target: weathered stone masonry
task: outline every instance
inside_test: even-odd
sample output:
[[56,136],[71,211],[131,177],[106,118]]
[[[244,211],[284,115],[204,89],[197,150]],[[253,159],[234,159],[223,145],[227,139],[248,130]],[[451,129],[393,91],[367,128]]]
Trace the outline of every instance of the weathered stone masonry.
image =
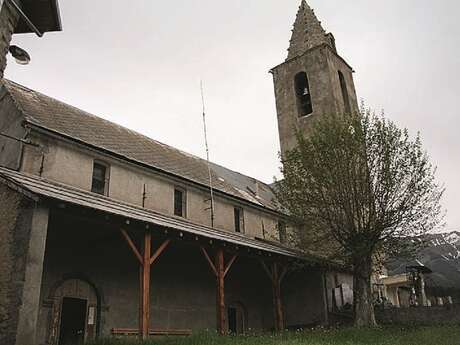
[[0,78],[3,78],[5,67],[6,69],[8,51],[14,30],[18,22],[19,17],[16,11],[14,11],[7,1],[2,0],[0,3]]
[[0,320],[0,344],[15,344],[19,320],[19,309],[23,300],[23,292],[25,276],[27,255],[29,247],[29,239],[31,228],[33,211],[35,203],[34,201],[9,188],[8,186],[0,183],[0,200],[1,204],[0,211]]

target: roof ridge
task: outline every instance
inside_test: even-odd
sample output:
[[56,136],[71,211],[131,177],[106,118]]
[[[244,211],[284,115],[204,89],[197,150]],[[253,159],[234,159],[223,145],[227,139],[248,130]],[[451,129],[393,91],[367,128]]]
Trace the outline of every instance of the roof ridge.
[[[129,128],[120,124],[89,112],[85,110],[51,96],[44,94],[43,92],[37,91],[18,83],[8,79],[4,78],[5,82],[12,84],[28,92],[38,94],[59,103],[84,113],[86,115],[105,122],[116,126],[121,129],[143,137],[162,146],[166,146],[169,148],[193,158],[201,160],[206,163],[206,159],[191,153],[180,149],[152,138],[150,136]],[[30,117],[34,118],[31,114],[25,114]],[[228,168],[221,165],[224,169],[232,170]],[[210,162],[217,165],[220,164]],[[11,95],[14,100],[14,95]],[[19,104],[18,103],[18,107],[21,108]],[[27,113],[22,109],[20,110]]]
[[[126,159],[133,159],[142,164],[168,172],[172,173],[184,179],[204,185],[208,185],[201,176],[207,168],[207,161],[203,158],[154,139],[148,136],[114,122],[91,113],[10,80],[4,79],[4,85],[19,109],[24,115],[27,122],[57,133],[64,136],[69,136],[81,141],[86,142],[114,154],[122,156]],[[258,182],[270,190],[270,185],[253,177],[235,171],[210,161],[213,178],[213,186],[217,189],[254,203],[253,199],[249,200],[241,191],[240,187],[222,177],[222,173],[215,169],[219,169],[235,175],[242,176],[251,181]],[[113,147],[110,142],[97,142],[98,130],[97,126],[105,127],[101,125],[110,127],[122,137],[136,137],[140,140],[136,151],[128,152],[131,146],[123,146],[119,149]],[[85,116],[89,119],[97,120],[93,127],[88,127],[87,133],[74,134],[67,127],[65,121],[73,118],[70,116]],[[170,165],[179,159],[194,159],[197,169],[192,168],[189,162],[184,162],[182,166]],[[153,161],[154,158],[174,155],[174,153],[185,158],[172,157],[171,161]],[[271,201],[267,201],[262,205],[272,210]],[[87,138],[95,135],[96,143]],[[149,142],[156,150],[149,151]]]
[[[115,122],[89,112],[85,110],[51,96],[47,95],[42,92],[34,90],[21,84],[5,78],[4,80],[5,82],[13,84],[18,87],[28,92],[38,94],[59,103],[84,113],[86,115],[105,122],[109,123],[118,127],[119,128],[141,136],[160,145],[165,146],[192,157],[204,160],[203,158],[177,148],[168,144],[159,141],[148,136],[144,134]],[[27,114],[29,116],[33,118],[33,115]],[[12,96],[14,100],[14,95],[12,95]]]
[[302,0],[299,7],[293,27],[288,52],[287,61],[303,53],[311,48],[325,43],[331,46],[332,43],[321,23],[314,11],[305,0]]

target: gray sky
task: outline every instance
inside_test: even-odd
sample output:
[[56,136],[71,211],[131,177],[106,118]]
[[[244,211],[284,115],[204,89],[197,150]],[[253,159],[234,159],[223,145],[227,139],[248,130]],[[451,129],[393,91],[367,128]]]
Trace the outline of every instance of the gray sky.
[[[292,27],[300,0],[186,0],[164,1],[140,0],[59,0],[64,32],[46,34],[42,40],[32,35],[17,35],[12,40],[32,54],[32,63],[28,66],[18,66],[10,59],[6,74],[8,78],[93,113],[143,133],[155,139],[200,156],[204,156],[199,80],[204,79],[207,107],[210,146],[212,161],[270,183],[275,175],[279,175],[278,153],[279,148],[273,87],[269,69],[284,61]],[[460,204],[457,198],[460,193],[460,114],[456,102],[460,94],[460,26],[457,22],[460,4],[457,0],[403,0],[369,1],[309,0],[326,30],[334,33],[339,52],[356,70],[355,81],[359,98],[378,111],[384,108],[388,117],[415,133],[420,130],[425,147],[438,167],[438,179],[446,185],[444,204],[448,210],[447,229],[460,229]]]

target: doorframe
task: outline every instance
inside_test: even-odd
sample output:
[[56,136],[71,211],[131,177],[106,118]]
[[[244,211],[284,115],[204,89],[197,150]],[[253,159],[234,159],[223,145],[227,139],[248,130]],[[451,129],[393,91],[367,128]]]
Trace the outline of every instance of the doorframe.
[[[55,282],[51,287],[49,291],[48,297],[43,303],[45,307],[51,308],[48,318],[46,336],[46,341],[48,345],[57,345],[59,338],[60,321],[62,310],[62,298],[56,301],[56,292],[64,283],[70,280],[79,280],[89,285],[95,294],[96,298],[96,308],[95,331],[94,339],[98,339],[100,335],[101,325],[101,316],[102,306],[105,300],[103,295],[91,279],[84,274],[80,273],[70,273],[62,275],[62,278]],[[88,316],[89,307],[94,305],[87,301],[87,310],[86,321]],[[53,325],[58,321],[57,334],[53,334],[55,331]],[[87,327],[85,324],[85,331]],[[86,333],[85,338],[86,340]]]
[[[228,313],[229,308],[233,308],[236,309],[237,313],[237,320],[238,318],[238,312],[240,312],[242,316],[242,332],[241,334],[246,334],[247,330],[249,329],[248,326],[248,312],[246,307],[242,302],[238,301],[234,301],[230,303],[228,303],[226,310],[227,308],[227,315]],[[229,330],[229,323],[228,325],[229,320],[227,320],[227,327]],[[237,321],[237,329],[238,327],[238,319]],[[237,335],[240,335],[240,333],[237,332]]]
[[86,343],[87,339],[86,334],[87,336],[87,327],[88,311],[90,304],[88,299],[79,297],[75,297],[63,296],[60,300],[59,306],[60,304],[59,319],[59,325],[58,330],[59,328],[56,339],[59,344],[61,335],[63,310],[64,302],[65,299],[71,299],[83,301],[85,302],[84,319],[83,339],[83,343]]

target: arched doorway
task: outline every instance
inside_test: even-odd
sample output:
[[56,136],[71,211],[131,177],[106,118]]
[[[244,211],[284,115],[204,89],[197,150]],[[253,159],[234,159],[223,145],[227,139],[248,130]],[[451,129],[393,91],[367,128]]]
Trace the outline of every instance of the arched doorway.
[[64,280],[58,283],[51,292],[52,305],[52,310],[50,322],[49,345],[68,345],[81,344],[86,341],[94,339],[96,335],[98,319],[99,305],[99,300],[97,292],[93,286],[87,281],[81,279],[74,278]]
[[238,302],[233,303],[229,304],[227,310],[228,330],[230,334],[234,334],[238,335],[240,334],[244,334],[247,328],[247,317],[246,310],[242,304]]

